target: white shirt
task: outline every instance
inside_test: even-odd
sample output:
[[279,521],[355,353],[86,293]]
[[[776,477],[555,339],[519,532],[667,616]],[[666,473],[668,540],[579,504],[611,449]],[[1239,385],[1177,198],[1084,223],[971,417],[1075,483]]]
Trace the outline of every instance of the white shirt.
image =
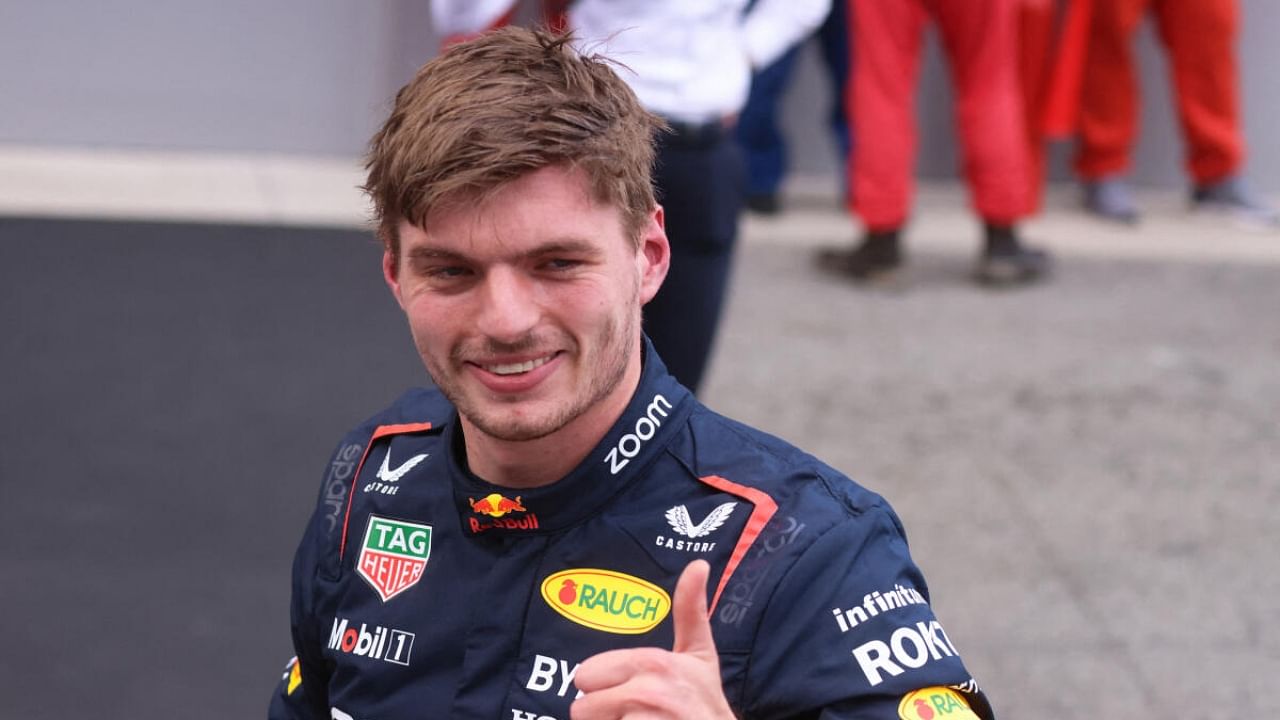
[[[712,122],[740,111],[747,99],[752,69],[766,66],[816,29],[828,14],[832,0],[760,0],[744,15],[748,0],[578,0],[570,5],[569,23],[576,37],[575,47],[585,54],[599,53],[624,65],[615,69],[632,88],[646,108],[668,118],[686,122]],[[513,0],[432,0],[433,19],[438,32],[461,33],[484,30],[514,5]]]

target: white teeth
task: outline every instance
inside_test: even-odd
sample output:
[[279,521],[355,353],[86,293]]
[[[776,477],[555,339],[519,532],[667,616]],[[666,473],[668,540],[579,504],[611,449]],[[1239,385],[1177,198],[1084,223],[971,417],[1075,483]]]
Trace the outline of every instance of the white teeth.
[[550,360],[552,355],[537,359],[528,361],[522,363],[491,365],[483,365],[484,369],[492,373],[499,375],[510,375],[528,372],[544,364]]

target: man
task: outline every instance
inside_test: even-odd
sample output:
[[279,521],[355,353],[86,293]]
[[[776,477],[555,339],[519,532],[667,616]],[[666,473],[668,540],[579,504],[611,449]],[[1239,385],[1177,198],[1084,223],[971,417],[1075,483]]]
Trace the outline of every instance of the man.
[[1187,170],[1192,179],[1191,205],[1194,210],[1224,214],[1249,227],[1280,227],[1280,214],[1252,194],[1240,176],[1246,150],[1241,125],[1235,46],[1239,22],[1238,0],[1109,0],[1092,3],[1092,22],[1084,70],[1079,123],[1080,141],[1075,161],[1076,172],[1084,179],[1086,208],[1101,218],[1128,223],[1138,222],[1140,212],[1125,176],[1136,131],[1136,85],[1132,43],[1135,30],[1148,11],[1154,12],[1160,37],[1168,53],[1180,127],[1185,141]]
[[[745,204],[749,210],[762,215],[776,215],[782,211],[781,189],[788,170],[788,143],[779,125],[780,107],[806,42],[802,39],[769,65],[756,69],[751,81],[750,92],[735,129],[735,137],[744,154],[747,178]],[[840,158],[846,165],[852,149],[844,99],[849,73],[848,21],[845,1],[837,0],[813,37],[817,39],[831,95],[828,122]]]
[[[665,210],[672,257],[671,269],[661,291],[644,309],[646,330],[674,376],[695,393],[701,386],[712,351],[728,287],[744,190],[743,160],[731,133],[736,117],[747,101],[752,68],[768,65],[817,28],[828,11],[830,0],[759,0],[747,11],[745,0],[546,0],[542,3],[549,15],[561,14],[580,47],[606,52],[626,67],[622,74],[645,108],[663,117],[669,129],[658,138],[655,182]],[[436,31],[465,34],[493,26],[510,9],[515,0],[435,0],[432,5]]]
[[1048,254],[1023,244],[1015,224],[1031,212],[1035,199],[1017,71],[1016,0],[845,0],[851,4],[852,87],[849,114],[859,149],[850,156],[851,206],[867,230],[857,247],[819,254],[819,265],[857,281],[878,281],[893,277],[904,262],[901,236],[910,211],[915,155],[915,83],[924,29],[930,19],[936,20],[950,66],[957,97],[957,118],[964,151],[964,171],[976,211],[984,225],[984,243],[973,274],[979,284],[1009,286],[1041,280],[1051,268]]
[[411,335],[439,390],[413,390],[340,442],[294,563],[291,620],[296,655],[270,706],[272,718],[451,718],[588,720],[598,718],[868,718],[991,718],[988,704],[927,604],[927,586],[909,557],[899,521],[883,500],[783,442],[713,414],[671,377],[641,331],[641,307],[659,291],[670,258],[663,213],[650,191],[651,137],[661,124],[604,62],[572,51],[564,37],[507,28],[456,46],[431,62],[398,94],[393,112],[372,142],[367,185],[380,220],[385,281],[408,318]]

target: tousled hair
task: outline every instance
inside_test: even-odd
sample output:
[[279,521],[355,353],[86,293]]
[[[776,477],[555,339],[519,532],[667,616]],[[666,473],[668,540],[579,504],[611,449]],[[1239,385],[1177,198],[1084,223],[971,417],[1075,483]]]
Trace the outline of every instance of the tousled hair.
[[602,56],[580,54],[571,45],[571,35],[511,27],[495,30],[470,41],[454,45],[422,67],[397,94],[391,114],[371,141],[365,164],[368,175],[363,188],[372,198],[380,239],[399,261],[398,226],[401,220],[425,228],[431,210],[483,197],[524,174],[552,165],[566,165],[583,171],[594,200],[618,207],[627,236],[638,246],[639,234],[656,204],[652,184],[655,133],[666,127],[661,119],[644,109],[632,91]]

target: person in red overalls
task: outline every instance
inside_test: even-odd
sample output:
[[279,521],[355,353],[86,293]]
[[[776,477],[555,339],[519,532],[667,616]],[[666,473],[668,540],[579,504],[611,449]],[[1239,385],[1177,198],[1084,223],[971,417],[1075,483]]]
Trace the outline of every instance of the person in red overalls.
[[1131,148],[1136,134],[1137,84],[1135,80],[1132,35],[1149,10],[1154,14],[1160,36],[1167,53],[1177,101],[1177,112],[1186,148],[1186,165],[1193,182],[1192,205],[1195,209],[1225,211],[1246,222],[1273,225],[1280,221],[1280,215],[1254,198],[1239,177],[1245,151],[1241,128],[1235,45],[1239,23],[1239,9],[1237,0],[1105,0],[1093,3],[1090,39],[1085,61],[1079,123],[1080,142],[1074,165],[1085,185],[1085,205],[1091,212],[1108,219],[1134,223],[1140,216],[1128,185],[1121,177],[1129,168]]
[[930,18],[937,22],[957,95],[957,118],[964,151],[963,171],[972,195],[972,204],[985,225],[985,242],[974,276],[980,282],[996,286],[1023,283],[1043,278],[1051,267],[1047,253],[1025,246],[1018,237],[1015,223],[1032,211],[1035,198],[1022,96],[1019,88],[1017,14],[1020,0],[850,0],[853,59],[849,114],[858,146],[850,161],[851,208],[862,220],[867,232],[858,246],[849,250],[826,251],[819,256],[822,266],[860,281],[887,277],[902,265],[901,234],[910,210],[916,143],[914,95],[923,31]]

